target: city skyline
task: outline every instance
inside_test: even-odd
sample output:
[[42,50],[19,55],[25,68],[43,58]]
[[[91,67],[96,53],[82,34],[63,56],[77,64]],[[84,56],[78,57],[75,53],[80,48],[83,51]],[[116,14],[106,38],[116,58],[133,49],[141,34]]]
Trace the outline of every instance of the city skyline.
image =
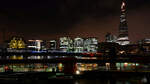
[[1,0],[0,3],[0,83],[10,84],[8,83],[27,84],[33,83],[38,84],[57,84],[55,83],[64,84],[122,84],[150,84],[150,26],[149,22],[150,18],[150,0]]
[[[109,32],[118,36],[118,29],[120,12],[120,8],[121,0],[114,1],[112,0],[110,2],[102,0],[100,1],[95,0],[91,1],[90,0],[82,1],[78,0],[74,1],[65,0],[67,1],[51,1],[51,0],[47,3],[46,1],[40,1],[34,2],[24,1],[25,3],[18,2],[13,0],[12,4],[6,5],[7,2],[3,1],[2,0],[0,16],[1,18],[0,30],[1,29],[5,28],[8,32],[16,32],[16,34],[24,34],[21,36],[23,36],[28,39],[32,39],[33,37],[38,39],[49,39],[58,38],[63,36],[78,37],[76,36],[83,37],[96,37],[98,38],[100,42],[104,41],[106,33]],[[150,38],[148,18],[150,13],[148,10],[149,6],[149,1],[147,0],[134,0],[130,1],[128,0],[128,18],[129,33],[129,37],[131,40],[131,42],[135,42],[143,38]],[[7,35],[5,36],[7,37],[11,35],[16,35],[11,33]],[[2,43],[2,38],[1,38],[0,40]],[[89,4],[89,3],[93,3],[94,4]],[[0,33],[1,37],[3,36]],[[19,4],[16,3],[21,3]],[[9,20],[8,18],[9,15]]]

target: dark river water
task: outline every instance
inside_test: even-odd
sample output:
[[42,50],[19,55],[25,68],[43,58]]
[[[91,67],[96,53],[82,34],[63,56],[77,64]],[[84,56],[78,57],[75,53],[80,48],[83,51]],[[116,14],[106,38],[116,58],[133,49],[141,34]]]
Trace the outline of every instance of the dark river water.
[[41,84],[149,84],[148,80],[144,77],[137,77],[133,78],[115,78],[111,79],[103,78],[87,79],[79,79],[65,80],[59,80],[61,79],[57,80],[35,80],[37,81],[27,80],[23,82],[25,83],[29,84],[27,83],[34,84],[32,83]]

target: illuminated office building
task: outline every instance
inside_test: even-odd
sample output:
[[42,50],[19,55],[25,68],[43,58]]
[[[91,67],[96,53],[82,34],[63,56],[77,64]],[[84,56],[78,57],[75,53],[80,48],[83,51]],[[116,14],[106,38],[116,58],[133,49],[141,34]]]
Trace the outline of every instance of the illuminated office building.
[[44,49],[45,48],[43,43],[45,42],[42,40],[28,40],[28,46],[26,46],[30,49],[36,50],[39,51]]
[[25,48],[25,42],[21,39],[23,38],[19,38],[17,42],[18,48],[19,49]]
[[94,53],[97,52],[98,46],[98,42],[97,38],[92,37],[90,38],[86,38],[84,41],[84,51],[86,52],[90,52]]
[[74,39],[74,52],[83,52],[84,50],[84,39],[79,37],[75,38]]
[[65,52],[69,52],[73,51],[73,40],[69,37],[62,37],[60,38],[60,42],[59,46],[61,51]]
[[15,36],[10,42],[9,44],[9,48],[13,49],[17,49],[17,40]]
[[12,37],[14,38],[10,41],[9,45],[9,49],[24,49],[25,47],[25,42],[21,39],[23,38]]
[[117,40],[117,44],[118,43],[121,45],[126,45],[130,43],[128,36],[128,26],[126,18],[126,3],[127,1],[126,0],[122,0],[121,9],[120,21],[119,30],[119,35]]

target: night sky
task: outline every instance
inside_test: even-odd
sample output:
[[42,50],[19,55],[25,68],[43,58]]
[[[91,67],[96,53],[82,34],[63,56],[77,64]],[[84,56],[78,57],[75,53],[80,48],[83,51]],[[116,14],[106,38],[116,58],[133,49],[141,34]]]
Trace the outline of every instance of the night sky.
[[[0,42],[2,42],[2,30],[5,29],[6,31],[6,37],[7,41],[11,36],[16,35],[22,36],[26,39],[42,39],[46,40],[58,38],[62,36],[67,36],[74,37],[78,36],[83,37],[96,37],[101,41],[99,42],[104,41],[106,33],[110,32],[115,35],[118,35],[119,20],[120,14],[120,10],[121,0],[0,0],[0,31],[1,29],[0,36]],[[150,38],[150,5],[150,0],[127,0],[128,2],[127,6],[128,8],[127,18],[129,31],[129,39],[133,42],[135,42],[143,38]]]

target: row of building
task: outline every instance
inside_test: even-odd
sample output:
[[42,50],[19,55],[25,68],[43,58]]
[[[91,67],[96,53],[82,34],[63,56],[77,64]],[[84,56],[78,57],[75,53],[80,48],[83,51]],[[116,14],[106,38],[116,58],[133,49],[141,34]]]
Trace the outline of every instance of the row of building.
[[8,44],[8,49],[29,49],[38,51],[49,50],[58,50],[64,52],[97,52],[98,46],[98,42],[97,38],[93,37],[87,38],[82,38],[78,37],[73,39],[69,37],[62,37],[58,39],[60,40],[52,40],[48,41],[40,40],[29,40],[26,42],[21,39],[23,38],[18,38],[14,37]]
[[[105,42],[112,42],[112,43],[118,43],[119,44],[117,36],[113,35],[114,34],[108,33],[105,35]],[[137,42],[136,44],[149,44],[150,43],[150,39],[149,38],[145,38],[138,41]],[[124,44],[124,45],[127,45],[127,44]],[[129,44],[129,43],[128,43]]]

